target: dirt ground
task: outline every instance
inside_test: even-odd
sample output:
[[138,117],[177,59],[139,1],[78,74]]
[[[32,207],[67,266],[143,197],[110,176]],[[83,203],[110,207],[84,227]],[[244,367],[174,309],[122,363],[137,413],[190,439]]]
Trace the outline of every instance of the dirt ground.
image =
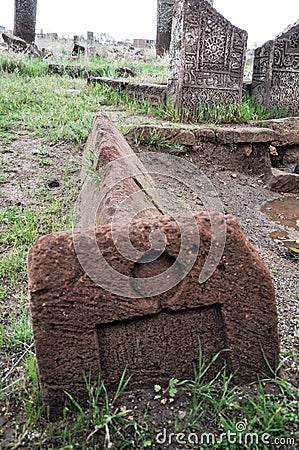
[[[197,160],[196,154],[188,149],[188,153],[182,152],[180,158],[201,169],[210,180],[223,204],[225,213],[235,215],[241,223],[245,236],[255,246],[269,268],[276,290],[279,319],[279,327],[282,351],[286,352],[293,348],[299,355],[299,317],[298,313],[299,301],[298,268],[299,258],[273,239],[273,231],[276,235],[294,237],[299,235],[299,198],[294,195],[284,195],[272,192],[265,188],[262,177],[234,171],[225,170],[216,164],[202,167]],[[28,205],[42,205],[47,191],[57,197],[64,197],[68,181],[79,184],[79,173],[81,165],[81,153],[66,144],[51,146],[39,138],[30,138],[25,136],[0,148],[1,162],[2,166],[7,168],[5,174],[7,181],[0,186],[0,208],[15,205],[21,208]],[[203,208],[201,199],[188,189],[188,173],[186,173],[186,184],[175,182],[165,175],[161,166],[161,177],[156,178],[177,201],[187,203],[193,211]],[[139,403],[138,410],[143,403],[148,414],[161,415],[163,423],[169,422],[174,408],[179,412],[185,400],[177,398],[174,405],[169,405],[168,411],[160,405],[160,410],[152,406],[147,395],[138,392],[126,398],[127,405]],[[285,376],[299,387],[299,374],[290,367],[285,367]],[[139,146],[138,152],[145,153],[155,149]],[[5,307],[8,313],[10,309],[9,303],[13,299],[7,299]],[[68,199],[69,209],[73,207],[75,199]],[[7,318],[5,314],[1,319],[1,326],[6,324]],[[6,360],[1,358],[0,367],[5,369]],[[58,181],[59,186],[50,186],[53,180]]]

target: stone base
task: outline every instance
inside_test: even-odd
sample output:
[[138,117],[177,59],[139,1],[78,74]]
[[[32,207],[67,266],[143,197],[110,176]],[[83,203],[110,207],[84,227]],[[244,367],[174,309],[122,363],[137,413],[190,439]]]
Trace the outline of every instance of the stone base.
[[167,86],[165,85],[153,84],[129,82],[128,80],[122,78],[118,79],[102,77],[89,77],[88,82],[94,84],[98,83],[101,84],[105,84],[128,94],[133,98],[140,101],[148,100],[152,106],[157,107],[161,104],[166,105],[166,96]]

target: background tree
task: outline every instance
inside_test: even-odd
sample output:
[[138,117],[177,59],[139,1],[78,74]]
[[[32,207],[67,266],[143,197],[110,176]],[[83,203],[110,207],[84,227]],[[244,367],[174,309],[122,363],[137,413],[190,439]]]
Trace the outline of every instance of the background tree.
[[15,35],[25,40],[26,42],[31,43],[35,41],[36,12],[37,6],[37,0],[15,0],[14,28],[14,35]]

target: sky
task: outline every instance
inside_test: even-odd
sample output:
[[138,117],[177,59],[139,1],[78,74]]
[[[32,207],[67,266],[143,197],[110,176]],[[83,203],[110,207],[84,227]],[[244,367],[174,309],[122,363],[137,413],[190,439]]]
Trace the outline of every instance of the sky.
[[[84,0],[84,2],[74,2],[74,0],[37,0],[37,17],[36,32],[57,32],[60,36],[71,37],[75,34],[86,36],[86,31],[92,31],[96,34],[102,32],[107,33],[118,40],[138,38],[156,39],[156,26],[157,0]],[[214,7],[235,25],[247,31],[249,35],[249,47],[254,43],[261,45],[268,40],[274,38],[288,26],[299,20],[299,0],[285,0],[281,1],[265,0],[251,0],[247,1],[235,0],[214,0]],[[13,29],[14,0],[0,0],[0,24],[8,29]]]

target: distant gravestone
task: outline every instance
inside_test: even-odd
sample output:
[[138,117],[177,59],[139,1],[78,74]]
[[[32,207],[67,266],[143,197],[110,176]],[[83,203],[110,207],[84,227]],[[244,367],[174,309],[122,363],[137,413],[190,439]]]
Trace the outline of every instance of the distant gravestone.
[[226,104],[234,102],[239,103],[242,95],[242,90],[247,36],[247,32],[234,26],[218,12],[206,0],[178,0],[175,5],[170,54],[170,68],[168,84],[168,99],[173,102],[179,111],[188,110],[191,117],[197,117],[201,104]]
[[94,33],[90,31],[87,31],[87,41],[88,45],[92,45],[94,42]]
[[157,25],[156,52],[158,56],[162,56],[167,52],[169,51],[171,38],[171,32],[173,12],[173,8],[175,0],[158,0]]
[[14,17],[14,35],[22,39],[30,44],[35,41],[36,12],[37,10],[37,0],[15,0],[14,4],[15,8]]
[[255,54],[252,85],[252,94],[258,103],[265,106],[268,110],[275,107],[280,108],[285,108],[293,114],[299,113],[299,21],[298,21],[275,39],[267,42],[261,47],[255,50]]
[[[171,39],[171,32],[172,26],[173,12],[175,0],[158,0],[157,25],[157,31],[156,52],[158,56],[164,56],[165,52],[169,52]],[[212,5],[213,5],[213,0],[206,0]]]

